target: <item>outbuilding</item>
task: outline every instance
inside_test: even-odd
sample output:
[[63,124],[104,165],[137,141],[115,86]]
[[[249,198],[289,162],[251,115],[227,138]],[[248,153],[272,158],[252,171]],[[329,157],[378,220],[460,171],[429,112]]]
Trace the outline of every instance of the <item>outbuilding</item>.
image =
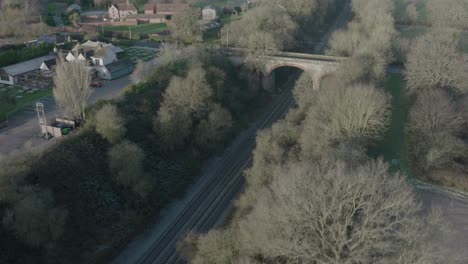
[[95,66],[96,71],[97,69],[98,74],[97,74],[99,78],[106,80],[113,80],[132,73],[135,67],[133,63],[130,59],[122,59],[107,65],[103,65]]
[[43,62],[53,59],[56,59],[56,55],[49,55],[18,63],[0,68],[0,83],[4,84],[13,85],[20,83],[24,79],[28,79],[28,73],[30,73],[39,70]]

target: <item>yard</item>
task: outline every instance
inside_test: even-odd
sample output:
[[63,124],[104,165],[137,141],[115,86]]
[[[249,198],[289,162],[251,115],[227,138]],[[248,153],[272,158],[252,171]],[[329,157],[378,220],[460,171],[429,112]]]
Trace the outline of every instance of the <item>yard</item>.
[[37,100],[43,97],[48,96],[52,94],[52,89],[43,90],[25,89],[15,86],[9,86],[0,84],[0,122],[6,121],[7,117],[20,110],[24,107],[31,105]]
[[149,48],[135,47],[127,47],[129,48],[124,48],[124,53],[123,53],[121,58],[128,58],[133,61],[131,62],[137,63],[138,60],[148,61],[152,59],[156,56],[157,52],[156,50],[148,49]]
[[106,26],[104,27],[104,31],[127,31],[131,30],[131,32],[136,33],[151,34],[155,34],[164,31],[168,29],[167,25],[164,23],[159,23],[153,24],[149,23],[151,24],[144,24],[128,26]]

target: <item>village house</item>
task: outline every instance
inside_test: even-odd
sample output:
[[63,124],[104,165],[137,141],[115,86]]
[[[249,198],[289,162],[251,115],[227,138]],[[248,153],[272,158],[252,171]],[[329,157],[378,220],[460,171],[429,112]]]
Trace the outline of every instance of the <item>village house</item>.
[[111,44],[106,43],[97,41],[88,40],[88,41],[82,44],[77,44],[73,49],[69,51],[65,57],[66,61],[72,61],[76,60],[85,61],[92,65],[106,65],[117,61],[117,54],[124,51],[123,50]]
[[138,11],[134,5],[129,3],[121,3],[117,4],[112,4],[110,5],[108,10],[109,16],[109,18],[114,19],[124,19],[128,16],[131,15],[135,15],[139,12]]
[[145,4],[144,7],[144,14],[146,15],[150,15],[158,13],[155,11],[157,10],[156,8],[156,4],[152,3],[148,3],[150,4]]

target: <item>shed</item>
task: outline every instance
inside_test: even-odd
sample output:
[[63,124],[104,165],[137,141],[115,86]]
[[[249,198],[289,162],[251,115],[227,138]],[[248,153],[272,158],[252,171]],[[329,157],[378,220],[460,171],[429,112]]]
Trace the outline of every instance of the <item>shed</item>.
[[18,82],[18,76],[23,75],[36,70],[39,70],[43,62],[52,59],[56,59],[56,55],[47,55],[30,60],[18,63],[8,66],[0,68],[0,83],[14,85]]
[[50,59],[45,61],[41,64],[40,69],[44,71],[52,71],[55,67],[57,63],[57,62],[56,58],[52,58],[54,59]]

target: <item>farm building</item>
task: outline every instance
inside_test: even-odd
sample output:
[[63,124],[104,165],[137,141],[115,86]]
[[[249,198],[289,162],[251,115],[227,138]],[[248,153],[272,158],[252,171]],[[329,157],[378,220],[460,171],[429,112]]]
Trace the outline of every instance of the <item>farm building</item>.
[[115,62],[107,65],[103,65],[95,66],[96,71],[97,69],[97,74],[99,78],[107,80],[112,80],[129,74],[133,72],[134,68],[134,66],[133,62],[129,59],[122,59],[120,60]]
[[40,71],[40,68],[43,63],[44,62],[52,59],[56,59],[56,55],[47,55],[30,60],[18,63],[0,68],[0,83],[4,84],[15,85],[20,85],[27,80],[38,71]]

